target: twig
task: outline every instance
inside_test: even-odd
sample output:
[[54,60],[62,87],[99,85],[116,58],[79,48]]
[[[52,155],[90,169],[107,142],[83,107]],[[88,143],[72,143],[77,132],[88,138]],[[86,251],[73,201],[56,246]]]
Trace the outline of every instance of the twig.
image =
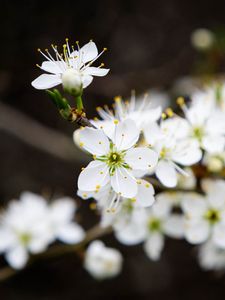
[[68,161],[76,161],[80,163],[87,162],[87,156],[74,145],[71,139],[66,136],[65,135],[54,130],[46,127],[22,113],[12,108],[7,105],[0,102],[0,129],[15,136],[21,140],[29,145],[45,152],[58,158]]
[[[32,264],[41,259],[45,259],[52,258],[65,255],[71,253],[79,253],[80,248],[81,249],[89,242],[104,235],[108,234],[112,232],[112,228],[110,227],[103,228],[98,225],[89,230],[86,234],[86,238],[81,242],[79,244],[73,245],[64,245],[66,244],[56,245],[51,247],[45,252],[32,256],[29,261],[27,265],[27,267],[31,266]],[[25,269],[19,270],[17,270],[10,267],[6,267],[1,269],[0,270],[0,281],[4,281],[12,277],[20,272],[24,270]]]

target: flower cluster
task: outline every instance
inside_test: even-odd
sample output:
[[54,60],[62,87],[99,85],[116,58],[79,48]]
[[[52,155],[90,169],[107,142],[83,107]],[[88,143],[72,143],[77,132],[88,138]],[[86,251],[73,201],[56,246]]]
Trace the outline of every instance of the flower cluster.
[[[38,67],[49,74],[43,74],[31,83],[35,88],[46,90],[63,118],[82,126],[73,133],[73,140],[79,148],[92,156],[92,161],[79,173],[77,195],[87,201],[91,201],[100,218],[99,224],[85,236],[85,231],[73,221],[76,205],[71,199],[65,198],[49,203],[40,196],[27,192],[22,194],[20,200],[11,202],[8,207],[0,216],[0,252],[5,254],[5,259],[15,270],[24,267],[30,256],[45,251],[55,240],[74,245],[81,242],[85,269],[95,278],[99,280],[114,277],[121,272],[123,258],[118,250],[106,247],[100,240],[91,241],[112,229],[117,240],[124,245],[130,246],[142,243],[144,251],[150,260],[156,261],[160,258],[167,238],[184,239],[191,244],[198,245],[198,260],[204,270],[225,270],[225,182],[224,178],[225,160],[225,84],[216,82],[201,90],[193,89],[188,98],[179,97],[177,101],[178,107],[165,109],[154,100],[154,94],[137,99],[133,91],[129,101],[125,101],[119,96],[115,97],[112,109],[107,106],[96,108],[99,116],[89,121],[86,116],[82,100],[83,91],[92,81],[94,76],[105,76],[110,69],[103,69],[104,63],[94,68],[93,64],[106,49],[99,53],[93,40],[82,47],[76,41],[76,48],[69,45],[67,38],[61,53],[56,46],[52,45],[53,56],[48,50],[40,51],[45,58],[44,62]],[[201,50],[212,47],[215,41],[204,29],[192,35],[192,43]],[[56,89],[48,90],[61,84],[63,88],[63,95]],[[71,107],[67,95],[75,100],[75,107]]]

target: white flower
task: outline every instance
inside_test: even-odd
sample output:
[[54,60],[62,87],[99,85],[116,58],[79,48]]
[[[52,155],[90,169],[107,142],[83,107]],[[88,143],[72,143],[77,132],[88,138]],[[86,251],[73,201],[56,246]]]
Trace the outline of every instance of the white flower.
[[210,96],[208,99],[205,93],[196,93],[192,104],[189,108],[184,104],[180,106],[182,107],[187,121],[186,128],[186,134],[189,139],[197,142],[202,149],[210,153],[219,152],[223,152],[225,145],[225,128],[224,113],[214,107],[210,100]]
[[210,172],[218,172],[222,171],[225,166],[225,151],[221,152],[215,153],[207,153],[205,154],[203,159],[203,163],[207,168]]
[[218,247],[225,248],[225,196],[224,198],[225,190],[225,182],[222,180],[204,180],[202,183],[203,190],[207,193],[205,197],[198,194],[191,194],[187,195],[183,201],[182,206],[184,212],[186,217],[185,226],[185,236],[188,241],[193,244],[197,244],[202,243],[206,241],[211,237],[213,243]]
[[194,173],[191,168],[185,168],[184,171],[189,175],[187,176],[183,176],[182,174],[178,174],[178,182],[176,187],[190,190],[188,189],[194,189],[196,186],[196,181],[197,181]]
[[74,222],[73,221],[76,209],[76,204],[71,198],[65,197],[54,201],[49,207],[49,218],[48,216],[49,224],[49,229],[54,238],[59,240],[65,243],[71,244],[75,244],[80,242],[84,239],[85,233],[81,226]]
[[115,102],[112,110],[105,106],[104,109],[100,107],[97,108],[98,113],[103,120],[92,120],[92,122],[97,128],[101,129],[105,132],[108,137],[112,138],[115,127],[114,121],[116,120],[123,121],[129,119],[134,121],[139,130],[143,130],[146,124],[157,121],[161,117],[162,108],[159,106],[152,108],[152,101],[147,101],[148,95],[146,94],[142,100],[136,101],[134,92],[131,97],[130,102],[122,100],[120,96],[114,98]]
[[146,171],[153,169],[157,163],[157,154],[152,150],[146,147],[141,147],[133,148],[139,137],[139,131],[134,122],[130,120],[127,120],[116,125],[114,133],[111,142],[101,129],[86,128],[81,131],[80,136],[81,145],[94,156],[94,161],[90,162],[88,166],[80,173],[78,180],[78,188],[83,191],[91,191],[98,190],[109,182],[115,192],[126,198],[132,198],[136,196],[138,189],[138,185],[135,176],[135,171]]
[[200,266],[205,270],[217,270],[215,271],[225,270],[225,250],[215,246],[215,244],[211,241],[209,239],[209,241],[200,246],[199,249],[198,258]]
[[60,54],[57,49],[57,46],[51,45],[55,55],[55,59],[46,48],[46,54],[39,49],[40,52],[46,59],[39,68],[51,74],[45,74],[41,75],[36,79],[32,82],[32,86],[38,89],[48,89],[56,86],[63,83],[64,88],[70,92],[75,94],[80,92],[82,88],[86,88],[92,81],[94,76],[104,76],[108,73],[109,69],[100,68],[105,64],[102,64],[98,67],[93,67],[91,66],[99,57],[106,49],[104,48],[102,52],[99,55],[95,43],[91,41],[80,48],[77,42],[77,50],[74,50],[74,46],[70,47],[68,43],[68,39],[66,39],[66,44],[63,45],[63,54]]
[[161,122],[160,125],[152,123],[145,127],[144,131],[146,140],[151,146],[159,155],[159,161],[156,167],[155,172],[157,177],[165,186],[169,187],[173,187],[177,185],[177,171],[184,175],[188,175],[179,167],[179,164],[185,166],[189,166],[194,164],[201,159],[202,153],[197,142],[186,137],[187,125],[185,120],[178,117],[174,117]]
[[48,229],[48,209],[47,204],[43,198],[37,195],[27,192],[21,194],[20,201],[14,201],[10,203],[7,211],[0,216],[0,252],[6,252],[5,257],[7,261],[13,268],[18,269],[23,268],[28,260],[29,256],[29,252],[35,254],[44,251],[52,240],[52,236]]
[[118,250],[111,248],[106,247],[103,242],[102,242],[98,240],[94,240],[88,247],[86,251],[85,257],[84,264],[85,269],[96,279],[100,280],[112,278],[116,276],[121,272],[123,259],[122,256]]
[[[111,211],[114,213],[120,211],[120,206],[128,199],[121,196],[121,195],[115,192],[112,188],[110,184],[107,184],[99,189],[91,192],[78,190],[77,195],[84,199],[94,198],[97,202],[98,208],[108,215]],[[137,180],[138,187],[138,191],[135,197],[130,199],[133,203],[135,207],[148,207],[152,205],[155,201],[154,194],[154,189],[152,185],[148,181],[141,179]]]
[[151,208],[140,208],[134,207],[134,204],[130,201],[124,202],[120,212],[115,216],[115,220],[114,226],[116,238],[122,243],[126,245],[134,245],[144,241],[144,249],[147,255],[153,260],[158,260],[164,245],[164,237],[165,235],[176,238],[180,238],[183,237],[183,217],[176,213],[172,213],[172,208],[178,205],[178,198],[173,196],[168,193],[163,193],[156,196],[156,201]]
[[29,259],[29,253],[36,254],[45,251],[49,244],[51,244],[56,238],[66,243],[79,243],[84,237],[84,231],[80,226],[72,221],[76,209],[74,202],[69,198],[61,198],[49,205],[47,203],[41,196],[28,192],[21,193],[20,201],[14,201],[10,203],[8,208],[0,217],[0,252],[5,254],[6,260],[13,268],[18,269],[23,268]]

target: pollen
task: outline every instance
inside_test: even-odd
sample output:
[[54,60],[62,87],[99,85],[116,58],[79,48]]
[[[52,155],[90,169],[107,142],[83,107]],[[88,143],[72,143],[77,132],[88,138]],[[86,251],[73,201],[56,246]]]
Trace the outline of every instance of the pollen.
[[183,106],[185,102],[184,98],[182,97],[178,97],[176,101],[179,106]]
[[108,50],[105,46],[105,48],[103,48],[103,51],[107,51]]
[[167,108],[166,110],[166,114],[170,117],[172,117],[174,114],[173,110],[171,108]]
[[92,203],[89,205],[90,209],[95,210],[96,208],[96,203]]

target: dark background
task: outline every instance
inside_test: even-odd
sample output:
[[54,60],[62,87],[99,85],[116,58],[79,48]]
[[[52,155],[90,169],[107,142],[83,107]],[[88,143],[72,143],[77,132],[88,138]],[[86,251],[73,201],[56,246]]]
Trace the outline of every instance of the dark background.
[[[32,89],[30,82],[42,73],[35,67],[35,63],[41,63],[42,59],[36,49],[50,47],[50,43],[63,44],[66,36],[72,41],[79,40],[81,45],[93,38],[99,48],[107,47],[109,51],[101,58],[111,70],[109,75],[103,78],[97,78],[85,92],[85,102],[89,116],[93,116],[95,106],[110,102],[115,95],[129,96],[130,90],[134,88],[141,93],[152,87],[168,88],[178,77],[190,74],[196,54],[190,44],[190,33],[195,29],[201,27],[213,28],[219,26],[225,26],[225,1],[219,1],[143,0],[135,1],[66,1],[0,1],[0,146],[0,194],[2,205],[6,204],[9,199],[19,197],[20,191],[27,190],[48,195],[56,195],[65,194],[75,197],[77,176],[85,158],[69,142],[67,151],[62,148],[64,138],[68,141],[71,137],[75,126],[62,121],[45,93]],[[120,245],[111,236],[104,239],[108,245],[118,247],[123,253],[125,260],[122,274],[114,280],[98,282],[91,278],[82,268],[81,262],[74,255],[38,263],[9,280],[0,284],[0,298],[4,300],[69,299],[177,299],[214,299],[223,298],[225,294],[225,277],[201,271],[195,259],[195,250],[182,241],[168,241],[161,260],[156,263],[150,262],[143,253],[141,246],[127,248]],[[89,209],[87,203],[82,203],[80,222],[88,229],[95,220],[94,214]],[[48,133],[46,137],[40,133],[40,123],[43,131]],[[49,149],[42,150],[44,143],[49,143]],[[59,155],[56,149],[61,149]]]

